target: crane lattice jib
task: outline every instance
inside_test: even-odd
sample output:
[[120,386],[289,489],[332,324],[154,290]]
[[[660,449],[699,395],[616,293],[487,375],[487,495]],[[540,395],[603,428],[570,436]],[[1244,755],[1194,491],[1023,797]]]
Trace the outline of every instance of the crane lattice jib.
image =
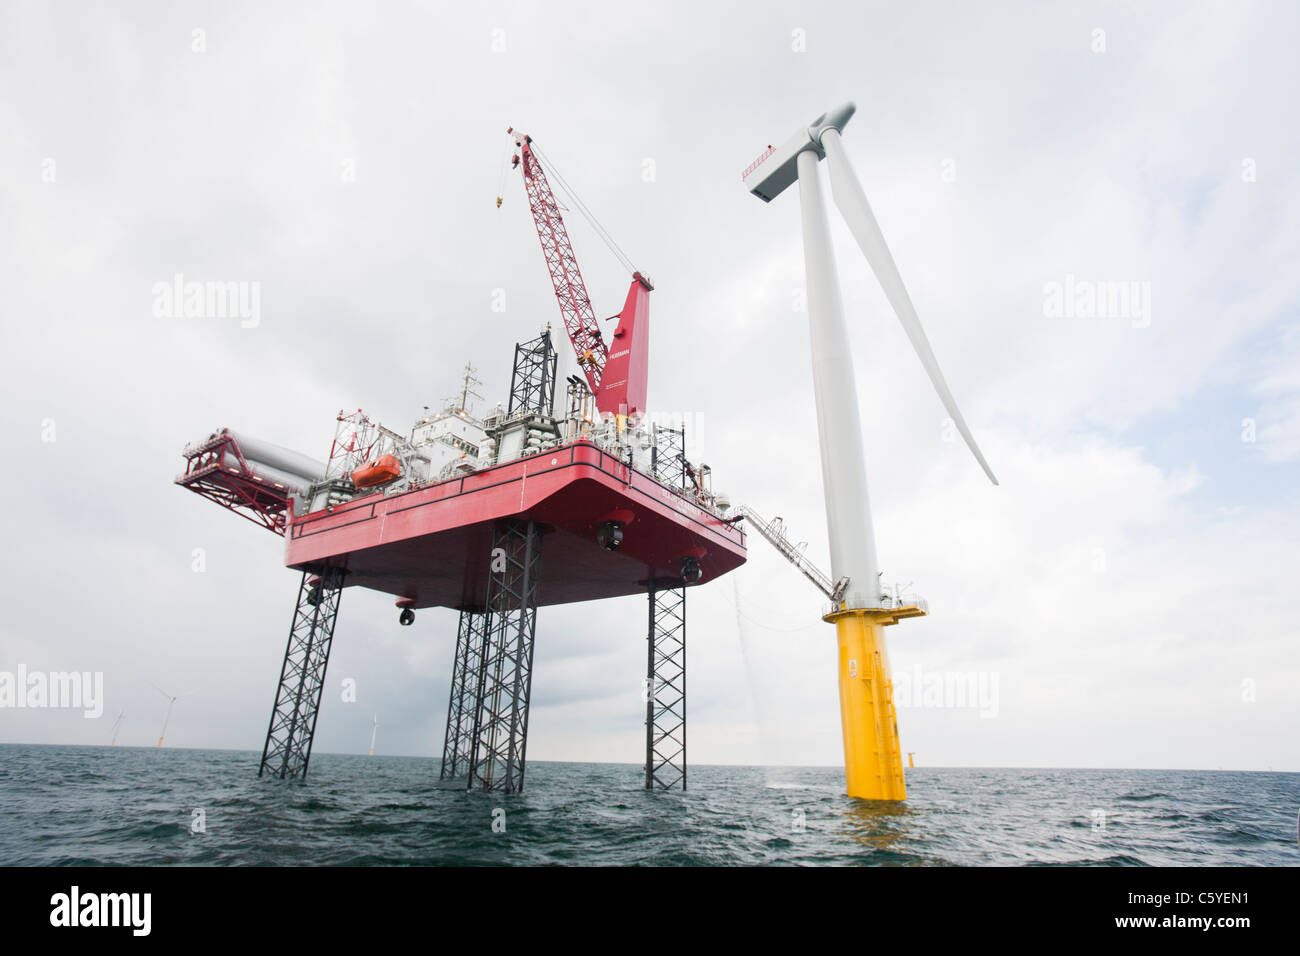
[[558,206],[541,165],[525,137],[520,147],[524,179],[530,207],[567,332],[593,393],[598,390],[608,354]]

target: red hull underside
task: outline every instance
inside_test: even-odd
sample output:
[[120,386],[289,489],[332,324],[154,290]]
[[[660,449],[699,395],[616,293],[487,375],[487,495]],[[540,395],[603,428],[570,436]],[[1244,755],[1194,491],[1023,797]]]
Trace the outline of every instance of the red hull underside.
[[[413,607],[480,607],[486,600],[494,526],[499,520],[514,517],[532,519],[544,527],[538,604],[550,605],[645,593],[647,580],[678,578],[683,555],[698,555],[703,584],[738,567],[747,559],[743,532],[585,441],[402,494],[361,496],[327,511],[291,517],[286,536],[286,565],[301,570],[318,570],[327,564],[347,568],[345,583],[389,593]],[[619,512],[631,512],[620,550],[611,553],[595,542],[598,526]]]

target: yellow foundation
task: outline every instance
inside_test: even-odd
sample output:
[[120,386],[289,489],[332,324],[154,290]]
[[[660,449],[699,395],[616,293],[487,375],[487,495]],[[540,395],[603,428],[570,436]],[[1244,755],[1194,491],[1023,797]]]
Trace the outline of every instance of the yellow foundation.
[[837,628],[839,681],[847,792],[848,796],[878,800],[901,801],[906,799],[906,794],[897,721],[883,628],[903,618],[923,615],[924,611],[914,605],[889,610],[865,609],[840,610],[824,617]]

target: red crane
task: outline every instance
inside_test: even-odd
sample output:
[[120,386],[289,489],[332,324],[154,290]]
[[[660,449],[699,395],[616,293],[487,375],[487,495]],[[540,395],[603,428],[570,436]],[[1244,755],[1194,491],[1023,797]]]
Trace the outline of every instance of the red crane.
[[597,321],[560,210],[530,136],[509,130],[519,151],[513,158],[512,166],[522,170],[530,208],[566,330],[599,411],[627,415],[645,412],[648,377],[648,295],[654,285],[636,270],[622,311],[613,317],[619,320],[608,343]]

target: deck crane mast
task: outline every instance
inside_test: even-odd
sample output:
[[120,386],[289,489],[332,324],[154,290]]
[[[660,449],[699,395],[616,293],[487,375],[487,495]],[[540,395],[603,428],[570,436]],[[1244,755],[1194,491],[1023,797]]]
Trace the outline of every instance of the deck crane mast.
[[599,411],[624,416],[645,413],[648,375],[648,296],[654,285],[639,271],[635,271],[622,311],[611,318],[619,320],[608,343],[598,323],[557,202],[530,136],[508,129],[518,150],[512,160],[512,168],[522,168],[529,205],[568,336]]

